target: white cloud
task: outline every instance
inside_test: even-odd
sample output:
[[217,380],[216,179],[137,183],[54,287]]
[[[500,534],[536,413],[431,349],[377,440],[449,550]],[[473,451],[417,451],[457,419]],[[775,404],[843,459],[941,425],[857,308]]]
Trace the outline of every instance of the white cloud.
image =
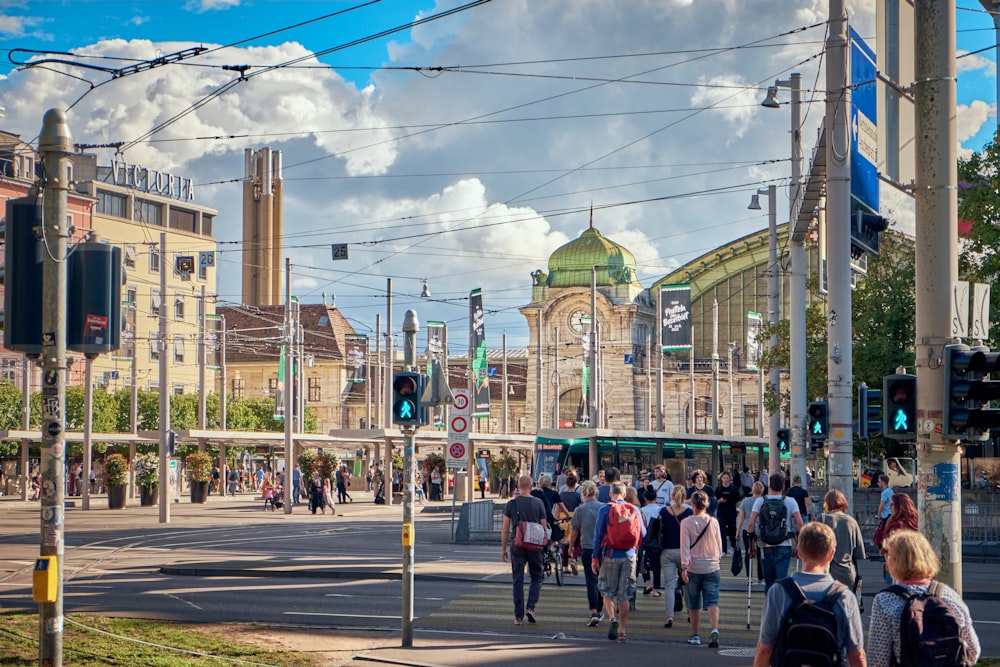
[[988,118],[996,115],[996,108],[981,100],[974,100],[970,105],[957,105],[956,131],[959,146],[958,150],[960,158],[968,158],[974,151],[970,148],[963,148],[962,143],[978,133]]
[[222,10],[241,5],[239,0],[188,0],[184,6],[185,10],[201,13],[216,10]]
[[959,73],[981,70],[983,75],[988,76],[995,76],[997,71],[996,64],[994,61],[980,54],[961,57],[968,52],[959,49],[956,53],[956,68]]

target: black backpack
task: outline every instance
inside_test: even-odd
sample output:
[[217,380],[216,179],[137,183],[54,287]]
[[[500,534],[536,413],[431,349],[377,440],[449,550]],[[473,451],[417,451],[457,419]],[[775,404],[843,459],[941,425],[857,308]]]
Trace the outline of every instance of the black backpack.
[[836,667],[842,665],[842,652],[839,645],[838,625],[834,609],[838,599],[848,588],[836,581],[829,587],[823,599],[817,602],[807,598],[793,578],[787,577],[775,583],[783,588],[792,602],[784,618],[781,630],[770,663],[771,667]]
[[772,546],[781,545],[788,537],[788,513],[784,498],[778,499],[765,499],[758,514],[756,532],[764,544]]
[[904,665],[935,665],[941,667],[963,667],[973,665],[971,649],[961,637],[959,621],[951,607],[939,595],[940,583],[932,582],[927,592],[914,594],[898,584],[884,590],[905,600],[899,627],[900,639],[900,654],[898,663],[893,657],[893,664]]

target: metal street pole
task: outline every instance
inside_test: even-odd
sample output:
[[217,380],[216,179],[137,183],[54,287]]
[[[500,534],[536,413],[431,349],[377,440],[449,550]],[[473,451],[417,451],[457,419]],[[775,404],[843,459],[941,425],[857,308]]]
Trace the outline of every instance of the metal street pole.
[[[198,324],[199,328],[198,337],[199,392],[199,404],[198,427],[202,430],[206,429],[206,402],[207,390],[205,385],[207,357],[206,350],[206,322],[205,289],[204,283],[200,289],[200,297],[198,313]],[[220,484],[223,496],[225,493],[225,484]]]
[[220,351],[220,356],[219,360],[220,366],[220,406],[219,410],[220,430],[227,431],[227,386],[226,357],[227,335],[226,324],[224,315],[220,315],[219,325],[220,329],[219,339]]
[[[772,386],[776,399],[776,405],[780,405],[780,368],[774,358],[779,342],[776,327],[779,321],[779,269],[777,255],[777,206],[776,185],[770,185],[767,189],[769,214],[768,218],[769,240],[767,286],[768,284],[768,320],[773,332],[768,342],[768,347],[772,357],[772,364],[768,377],[768,383]],[[780,407],[768,414],[769,453],[768,462],[768,473],[780,472],[780,453],[777,442],[777,433],[780,423]]]
[[294,463],[293,464],[294,448],[293,435],[293,398],[292,385],[294,380],[293,375],[293,362],[295,334],[291,306],[291,275],[292,265],[289,258],[285,259],[285,331],[283,337],[285,346],[284,385],[283,389],[284,407],[284,449],[285,465],[283,481],[284,493],[284,514],[291,514],[294,499],[292,495],[294,489],[292,484]]
[[89,477],[93,463],[92,458],[93,394],[93,373],[92,364],[94,356],[87,354],[85,358],[85,382],[84,415],[82,453],[83,459],[83,479],[87,481],[87,485],[81,492],[81,509],[90,511],[90,500]]
[[[72,140],[64,111],[51,109],[45,113],[39,141],[39,151],[44,165],[43,236],[48,251],[43,253],[42,278],[42,366],[43,370],[40,510],[41,556],[54,556],[55,562],[50,562],[49,567],[56,567],[56,591],[53,602],[39,602],[39,664],[60,667],[62,663],[64,619],[63,615],[64,549],[65,393],[66,369],[67,247],[70,231],[66,223],[68,212],[67,200],[72,174]],[[26,486],[29,478],[25,469],[24,477]]]
[[[404,648],[413,646],[414,591],[414,535],[413,512],[414,466],[414,443],[415,427],[408,426],[403,428],[404,442],[402,487],[403,493],[402,540],[402,581],[401,644]],[[404,341],[404,368],[409,371],[415,370],[416,358],[416,335],[419,330],[419,324],[416,312],[412,309],[405,312],[403,325]],[[469,475],[473,474],[470,467]],[[391,473],[387,478],[391,480]]]
[[[160,286],[160,299],[158,315],[158,355],[159,428],[159,478],[161,482],[159,490],[159,502],[158,519],[159,523],[170,523],[169,466],[170,406],[169,367],[166,342],[169,334],[169,322],[166,305],[168,263],[167,262],[166,233],[161,232],[159,236],[159,248],[153,252],[159,252]],[[176,484],[180,485],[179,477]]]
[[829,33],[826,45],[826,85],[827,179],[826,218],[828,290],[828,377],[829,429],[827,444],[829,451],[827,480],[829,488],[841,490],[853,511],[852,378],[852,314],[850,232],[850,145],[849,124],[851,93],[848,83],[848,18],[844,0],[829,0]]
[[916,230],[916,371],[919,390],[917,397],[918,510],[920,531],[926,536],[939,556],[942,568],[937,578],[962,594],[962,568],[960,447],[943,440],[941,419],[944,394],[943,346],[949,342],[951,317],[953,311],[952,286],[957,278],[957,180],[956,129],[955,0],[917,0],[915,4],[915,56],[916,218],[921,221]]
[[[386,337],[386,361],[384,385],[385,429],[390,428],[393,423],[392,414],[392,398],[393,394],[392,387],[394,367],[394,360],[392,322],[392,278],[387,278],[386,286],[387,306],[385,339]],[[392,441],[391,437],[386,437],[383,458],[382,476],[383,482],[384,498],[387,505],[392,505]],[[443,486],[447,491],[447,482]]]
[[589,427],[595,429],[600,428],[598,404],[598,388],[597,365],[598,360],[597,349],[598,344],[597,313],[597,298],[597,266],[593,266],[591,270],[591,288],[590,297],[591,317],[589,357],[590,364],[589,403]]

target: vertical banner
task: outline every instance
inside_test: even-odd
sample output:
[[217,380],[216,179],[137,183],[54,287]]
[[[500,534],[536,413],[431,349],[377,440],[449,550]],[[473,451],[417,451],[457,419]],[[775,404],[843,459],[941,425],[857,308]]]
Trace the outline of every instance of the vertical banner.
[[[429,383],[435,383],[434,372],[444,373],[446,386],[448,383],[447,372],[447,329],[444,322],[436,321],[428,321],[426,325],[427,329],[427,347],[425,352],[426,366],[426,373]],[[436,405],[431,408],[434,427],[444,426],[444,405]]]
[[685,350],[690,350],[692,338],[691,317],[691,301],[690,284],[681,284],[661,286],[659,301],[662,351]]
[[759,362],[761,354],[761,347],[758,339],[760,334],[762,323],[762,317],[760,313],[749,311],[747,315],[746,361],[746,370],[759,371]]
[[283,344],[280,349],[279,359],[278,374],[275,397],[275,405],[273,417],[276,420],[283,420],[285,415],[284,395],[285,377],[285,359],[286,349]]
[[590,427],[590,389],[592,368],[590,364],[591,354],[591,340],[592,330],[590,317],[582,317],[580,321],[586,329],[581,338],[582,349],[581,390],[581,400],[577,410],[576,425],[586,427]]
[[488,417],[490,413],[490,404],[488,370],[487,353],[484,318],[481,289],[477,288],[470,292],[470,357],[473,381],[473,417]]
[[364,383],[366,380],[366,365],[368,346],[368,339],[366,335],[360,334],[346,334],[345,339],[346,357],[345,362],[349,383]]

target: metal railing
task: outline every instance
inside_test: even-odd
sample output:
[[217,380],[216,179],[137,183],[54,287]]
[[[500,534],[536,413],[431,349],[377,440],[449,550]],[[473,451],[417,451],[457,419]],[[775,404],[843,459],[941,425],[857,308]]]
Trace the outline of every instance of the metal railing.
[[[962,542],[1000,542],[1000,502],[968,502],[962,501]],[[855,501],[854,516],[858,522],[866,541],[870,543],[873,534],[879,523],[877,512],[878,508],[878,502]]]

